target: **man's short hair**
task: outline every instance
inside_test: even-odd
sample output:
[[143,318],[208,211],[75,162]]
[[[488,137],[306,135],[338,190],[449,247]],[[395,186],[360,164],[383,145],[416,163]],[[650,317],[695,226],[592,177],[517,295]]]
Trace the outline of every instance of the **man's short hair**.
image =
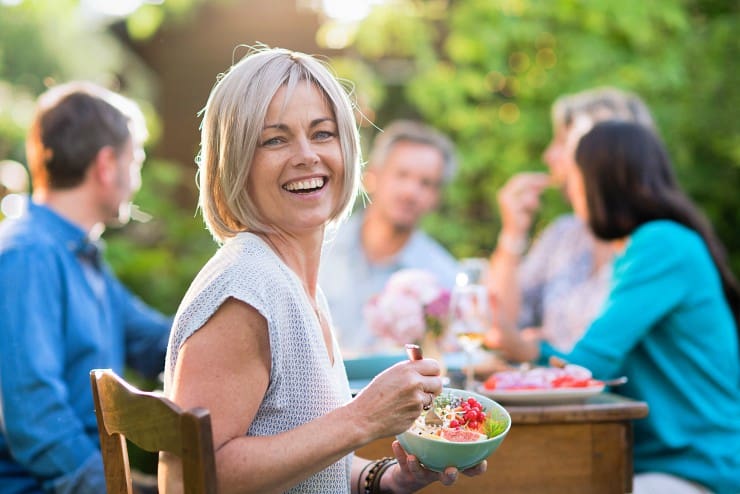
[[84,81],[74,81],[52,87],[39,97],[26,141],[27,160],[35,188],[65,189],[75,187],[82,182],[90,165],[102,147],[110,146],[118,153],[122,152],[131,137],[137,143],[142,143],[146,138],[146,128],[143,116],[138,106],[131,100],[95,84]]
[[369,167],[382,167],[395,144],[402,142],[414,142],[431,146],[439,150],[443,157],[443,182],[448,182],[454,177],[457,166],[454,146],[451,140],[440,132],[420,122],[409,120],[396,120],[386,127],[376,138],[369,157]]

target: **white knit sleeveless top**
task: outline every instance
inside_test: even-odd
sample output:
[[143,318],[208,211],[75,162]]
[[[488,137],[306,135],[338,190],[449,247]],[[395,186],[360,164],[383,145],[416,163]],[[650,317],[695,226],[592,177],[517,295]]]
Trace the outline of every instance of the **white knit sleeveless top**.
[[[255,308],[267,320],[271,353],[270,381],[263,400],[246,435],[254,436],[273,435],[290,430],[319,417],[347,403],[352,398],[339,348],[332,333],[332,343],[335,363],[332,367],[319,322],[297,275],[289,269],[262,239],[250,233],[241,233],[226,242],[202,269],[188,290],[177,312],[170,336],[165,367],[165,393],[170,389],[178,353],[185,340],[202,326],[228,297],[233,297]],[[352,458],[350,454],[287,491],[291,493],[345,494],[350,492],[350,474]],[[318,299],[323,314],[329,314],[324,294],[319,290]]]

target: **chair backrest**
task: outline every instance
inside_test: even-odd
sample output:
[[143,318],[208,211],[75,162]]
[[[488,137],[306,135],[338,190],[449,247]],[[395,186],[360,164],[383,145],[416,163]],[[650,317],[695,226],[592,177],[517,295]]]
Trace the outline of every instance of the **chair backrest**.
[[151,452],[166,451],[182,459],[183,485],[185,494],[216,494],[216,482],[213,440],[209,410],[202,408],[183,410],[167,398],[158,394],[139,390],[132,386],[110,369],[95,369],[90,372],[91,382],[102,452],[108,494],[132,494],[132,483],[126,442],[126,438],[142,449]]

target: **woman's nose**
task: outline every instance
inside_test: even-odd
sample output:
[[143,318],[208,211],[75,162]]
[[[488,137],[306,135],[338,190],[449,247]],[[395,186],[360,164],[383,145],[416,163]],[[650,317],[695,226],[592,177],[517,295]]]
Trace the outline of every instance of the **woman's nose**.
[[319,162],[319,157],[315,148],[308,138],[302,138],[296,140],[294,162],[295,165],[311,165]]

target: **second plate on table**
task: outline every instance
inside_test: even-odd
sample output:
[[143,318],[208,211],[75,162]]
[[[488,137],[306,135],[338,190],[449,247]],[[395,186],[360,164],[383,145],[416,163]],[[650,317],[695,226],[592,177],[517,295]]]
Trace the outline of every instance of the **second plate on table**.
[[518,405],[561,404],[578,402],[583,401],[589,397],[603,392],[605,385],[599,385],[583,387],[541,389],[496,389],[490,390],[481,385],[477,391],[479,393],[495,400],[503,404]]

